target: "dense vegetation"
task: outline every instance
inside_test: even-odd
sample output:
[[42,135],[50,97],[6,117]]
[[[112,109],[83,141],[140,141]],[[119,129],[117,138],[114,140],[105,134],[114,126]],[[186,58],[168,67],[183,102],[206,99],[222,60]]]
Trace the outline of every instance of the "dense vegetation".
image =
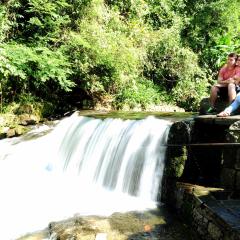
[[200,0],[196,1],[188,0],[79,0],[3,0],[0,6],[0,88],[1,112],[8,111],[15,104],[31,103],[40,106],[44,115],[76,107],[89,106],[110,106],[116,109],[122,109],[138,107],[146,108],[150,105],[157,105],[163,103],[175,104],[188,110],[197,110],[201,98],[209,94],[209,86],[216,78],[217,70],[225,60],[226,54],[233,51],[240,52],[240,0]]

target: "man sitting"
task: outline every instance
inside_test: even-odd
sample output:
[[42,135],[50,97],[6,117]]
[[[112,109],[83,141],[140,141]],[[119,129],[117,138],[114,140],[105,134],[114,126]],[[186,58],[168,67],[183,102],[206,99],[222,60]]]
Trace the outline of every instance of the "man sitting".
[[230,53],[227,58],[227,62],[219,71],[217,84],[213,85],[211,89],[210,96],[210,102],[211,106],[207,111],[207,113],[214,113],[216,112],[215,103],[219,93],[221,95],[224,94],[224,93],[228,95],[228,99],[230,104],[236,97],[236,86],[234,78],[238,73],[240,68],[236,66],[236,64],[237,54],[233,53]]

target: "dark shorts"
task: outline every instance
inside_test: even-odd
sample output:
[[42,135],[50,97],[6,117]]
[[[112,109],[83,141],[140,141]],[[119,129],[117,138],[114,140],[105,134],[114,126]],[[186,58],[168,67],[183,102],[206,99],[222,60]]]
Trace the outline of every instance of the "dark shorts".
[[226,87],[219,87],[218,90],[219,88],[218,95],[219,97],[223,99],[228,99],[228,88]]
[[[228,88],[226,87],[219,87],[218,86],[219,90],[218,94],[221,98],[226,99],[228,98]],[[235,85],[236,94],[237,93],[239,93],[240,91],[240,86],[239,85]]]

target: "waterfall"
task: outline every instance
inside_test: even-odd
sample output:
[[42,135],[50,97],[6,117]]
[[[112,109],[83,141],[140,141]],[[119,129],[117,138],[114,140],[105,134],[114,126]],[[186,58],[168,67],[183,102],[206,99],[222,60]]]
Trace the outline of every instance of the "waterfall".
[[[154,208],[159,197],[164,161],[168,131],[171,123],[167,121],[150,116],[141,120],[125,120],[108,118],[104,120],[81,116],[76,113],[71,116],[62,120],[48,133],[44,134],[48,127],[36,129],[25,136],[11,139],[0,140],[0,189],[1,193],[0,202],[0,240],[10,240],[27,233],[45,228],[50,221],[56,221],[71,217],[76,214],[85,215],[93,214],[104,215],[109,215],[117,211],[143,210],[147,208]],[[40,135],[29,141],[30,136]],[[37,129],[40,133],[36,133]]]

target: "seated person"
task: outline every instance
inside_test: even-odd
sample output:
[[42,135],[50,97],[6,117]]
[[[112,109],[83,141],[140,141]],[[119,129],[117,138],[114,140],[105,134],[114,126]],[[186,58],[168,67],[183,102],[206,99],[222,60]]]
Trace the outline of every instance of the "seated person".
[[234,82],[236,86],[236,91],[239,92],[236,96],[235,100],[231,103],[231,105],[226,108],[221,112],[218,114],[217,115],[217,116],[222,117],[230,116],[231,114],[239,108],[240,104],[240,72],[240,56],[238,56],[236,62],[236,70],[237,70],[236,74],[233,78]]
[[229,102],[230,104],[236,97],[236,88],[234,76],[235,78],[239,71],[240,73],[240,67],[236,65],[237,54],[233,53],[230,53],[227,59],[227,63],[220,69],[218,77],[218,82],[213,87],[212,85],[210,96],[210,102],[211,106],[208,110],[207,113],[212,113],[216,112],[215,105],[215,103],[219,93],[223,94],[224,92],[227,93]]

